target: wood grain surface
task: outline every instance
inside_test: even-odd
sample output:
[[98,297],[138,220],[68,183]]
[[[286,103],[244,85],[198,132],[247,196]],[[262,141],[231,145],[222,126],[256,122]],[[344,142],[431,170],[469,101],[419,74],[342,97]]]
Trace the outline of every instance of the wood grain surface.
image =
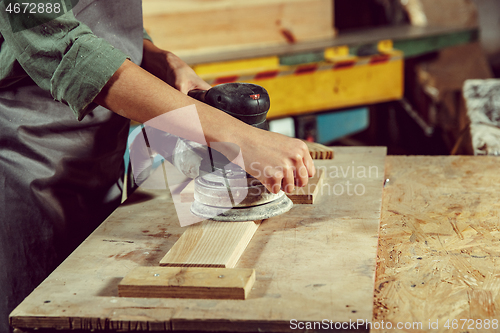
[[144,0],[143,5],[144,27],[158,47],[169,50],[180,56],[196,54],[202,54],[208,51],[225,51],[239,49],[250,46],[264,46],[287,45],[302,41],[332,38],[335,34],[333,20],[333,4],[331,0],[260,0],[251,2],[234,0],[203,1],[197,0]]
[[88,238],[30,295],[10,315],[11,324],[17,328],[34,328],[99,330],[112,329],[125,331],[138,330],[190,330],[244,332],[253,331],[291,332],[291,319],[311,321],[330,320],[335,323],[372,317],[373,311],[373,290],[386,148],[368,147],[335,147],[335,160],[315,161],[317,167],[325,168],[324,193],[314,205],[296,205],[285,214],[263,221],[236,267],[256,269],[256,281],[246,300],[167,299],[118,297],[118,283],[137,266],[156,266],[185,230],[179,226],[171,195],[168,190],[138,190],[120,207]]
[[[429,323],[434,324],[432,332],[498,332],[500,324],[500,270],[499,266],[500,246],[500,182],[499,161],[497,157],[449,156],[445,157],[415,156],[392,156],[387,158],[386,176],[389,180],[384,190],[375,296],[374,322],[389,322],[396,327],[397,323],[421,323],[421,329],[399,331],[424,332],[430,331]],[[490,321],[490,329],[484,328],[485,319]],[[492,329],[493,319],[497,319],[497,329]],[[483,327],[479,328],[477,320],[483,321]],[[452,328],[453,320],[458,325],[456,329]],[[375,332],[392,331],[386,329]],[[447,321],[450,328],[445,327]]]
[[233,268],[238,261],[260,225],[261,221],[237,222],[226,222],[205,221],[186,227],[185,231],[179,239],[160,262],[160,266],[181,267],[204,267]]

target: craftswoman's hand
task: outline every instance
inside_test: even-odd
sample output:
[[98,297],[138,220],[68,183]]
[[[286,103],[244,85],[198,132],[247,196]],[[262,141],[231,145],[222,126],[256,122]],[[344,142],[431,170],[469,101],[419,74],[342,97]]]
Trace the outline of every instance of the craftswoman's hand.
[[241,166],[251,175],[258,179],[269,190],[274,193],[278,193],[280,189],[288,193],[294,190],[295,186],[301,187],[307,185],[309,177],[314,176],[315,172],[314,164],[306,144],[301,140],[288,137],[280,134],[262,130],[245,124],[245,128],[235,130],[232,134],[232,142],[237,144],[241,152],[242,160],[231,158],[239,153],[230,145],[218,144],[214,148],[220,151],[235,163]]
[[259,133],[251,138],[246,137],[245,143],[242,148],[245,161],[258,161],[251,164],[249,168],[245,165],[245,169],[252,175],[260,180],[271,192],[276,193],[281,189],[288,193],[294,190],[295,185],[301,187],[307,185],[309,177],[314,176],[315,172],[314,164],[309,152],[307,145],[299,139],[290,138],[280,134],[257,129]]
[[194,89],[208,90],[212,87],[203,80],[195,73],[193,69],[173,53],[160,49],[148,40],[144,40],[143,45],[143,60],[141,66],[149,72],[156,76],[171,86],[185,94]]

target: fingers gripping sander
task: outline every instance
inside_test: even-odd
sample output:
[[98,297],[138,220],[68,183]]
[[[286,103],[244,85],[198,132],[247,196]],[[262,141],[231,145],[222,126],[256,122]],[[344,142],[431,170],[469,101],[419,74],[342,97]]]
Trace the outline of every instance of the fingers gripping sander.
[[[261,182],[247,173],[240,167],[230,162],[221,154],[213,149],[209,149],[210,161],[202,160],[199,175],[195,180],[194,202],[191,207],[191,213],[204,218],[220,221],[248,221],[266,219],[289,211],[293,204],[283,191],[276,194],[269,192]],[[234,117],[250,125],[263,129],[267,129],[266,117],[270,106],[269,95],[265,89],[257,85],[245,83],[229,83],[216,86],[208,90],[194,90],[189,92],[190,96],[221,110]]]

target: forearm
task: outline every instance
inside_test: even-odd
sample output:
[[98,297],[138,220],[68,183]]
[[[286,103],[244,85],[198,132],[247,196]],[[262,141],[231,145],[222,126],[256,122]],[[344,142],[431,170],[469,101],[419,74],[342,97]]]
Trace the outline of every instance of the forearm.
[[143,40],[143,60],[141,66],[143,68],[147,71],[178,90],[186,94],[189,91],[193,89],[209,90],[211,86],[200,78],[194,71],[194,70],[178,57],[171,52],[163,50],[157,47],[150,40]]
[[[142,123],[174,110],[190,105],[195,104],[206,142],[232,142],[238,144],[239,139],[242,139],[246,132],[251,131],[251,127],[218,110],[187,96],[138,66],[127,60],[114,75],[94,101],[116,113],[128,118]],[[177,121],[173,123],[162,122],[161,118],[157,118],[161,124],[161,129],[170,133],[184,138],[202,143],[199,139],[199,129],[190,121]]]

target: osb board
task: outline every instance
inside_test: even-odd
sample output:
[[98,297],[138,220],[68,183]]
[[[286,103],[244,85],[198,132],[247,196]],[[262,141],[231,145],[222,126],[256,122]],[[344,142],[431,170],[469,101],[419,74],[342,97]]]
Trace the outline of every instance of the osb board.
[[145,0],[143,4],[144,27],[150,35],[157,46],[173,52],[180,56],[209,52],[234,50],[250,46],[288,45],[303,41],[331,38],[335,35],[333,21],[333,0],[275,0],[269,1],[261,0],[252,2],[236,0],[209,1],[191,0]]
[[[256,272],[256,281],[246,300],[209,300],[142,298],[118,298],[117,284],[136,266],[157,266],[160,260],[184,231],[178,224],[170,195],[166,190],[139,190],[123,205],[112,214],[105,222],[12,313],[11,322],[15,327],[41,327],[72,329],[172,330],[267,331],[276,332],[291,331],[290,320],[329,320],[340,322],[371,317],[373,312],[373,290],[386,148],[377,147],[340,147],[335,149],[335,160],[314,161],[317,166],[327,168],[324,181],[324,193],[314,205],[296,205],[287,213],[263,222],[238,263],[237,268],[253,268]],[[354,194],[355,188],[360,195]]]
[[[500,270],[499,266],[500,246],[500,215],[498,157],[449,156],[445,157],[413,156],[409,157],[389,156],[386,165],[386,178],[390,179],[384,190],[375,296],[374,322],[390,322],[395,326],[399,322],[423,323],[420,332],[429,331],[428,325],[437,321],[439,325],[435,332],[493,331],[484,328],[476,330],[476,322],[469,321],[463,326],[465,319],[500,319]],[[446,328],[445,324],[449,320],[450,327],[454,319],[459,327],[455,330]]]

